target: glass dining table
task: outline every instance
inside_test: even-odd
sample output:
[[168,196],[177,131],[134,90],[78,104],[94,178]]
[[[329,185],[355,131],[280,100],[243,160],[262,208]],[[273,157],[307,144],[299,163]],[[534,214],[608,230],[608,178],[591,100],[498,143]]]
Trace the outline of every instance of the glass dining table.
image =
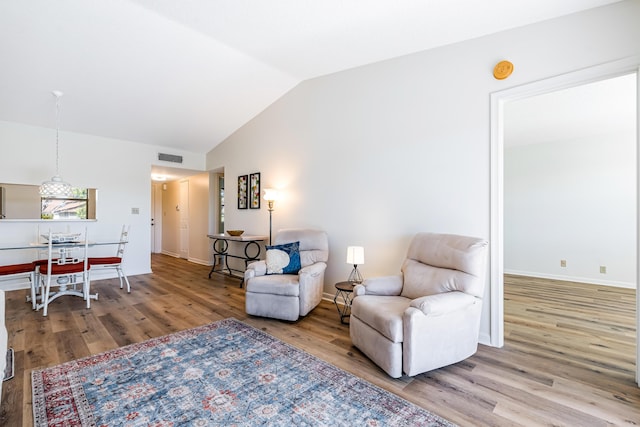
[[[41,249],[48,249],[48,242],[36,242],[26,243],[0,243],[0,251],[7,250]],[[52,245],[57,248],[72,247],[84,246],[85,242],[83,241],[71,241],[67,242],[52,243]],[[90,241],[88,243],[89,247],[95,246],[116,245],[122,243],[118,240],[98,241]]]
[[[85,244],[89,247],[99,246],[116,245],[123,243],[119,240],[91,241],[77,240],[79,241],[63,241],[55,243],[52,243],[52,250],[57,253],[56,258],[64,258],[66,253],[70,249],[85,246]],[[48,242],[35,242],[23,243],[0,243],[0,261],[2,258],[2,252],[7,251],[27,250],[31,249],[40,250],[46,250],[50,247]],[[65,286],[61,286],[59,292],[63,294],[68,291]],[[93,299],[97,299],[97,294],[89,295],[89,298]],[[75,291],[73,292],[69,291],[70,294],[76,295]]]

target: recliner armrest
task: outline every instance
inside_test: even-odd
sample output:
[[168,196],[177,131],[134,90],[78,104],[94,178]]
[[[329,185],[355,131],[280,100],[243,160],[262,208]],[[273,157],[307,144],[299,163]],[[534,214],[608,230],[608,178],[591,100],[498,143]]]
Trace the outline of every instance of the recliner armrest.
[[307,275],[312,277],[316,277],[324,272],[327,266],[325,262],[317,262],[307,266],[299,270],[298,274],[299,278],[301,276]]
[[392,276],[383,276],[366,279],[361,285],[356,285],[354,288],[354,296],[365,295],[377,295],[396,296],[401,294],[403,283],[403,275],[394,275]]
[[244,273],[244,277],[245,283],[249,279],[257,276],[261,276],[266,274],[266,263],[263,259],[259,261],[253,262],[247,265],[247,267]]
[[[263,259],[259,261],[253,262],[247,265],[247,267],[244,273],[244,279],[245,281],[253,277],[266,275],[266,263]],[[305,267],[301,269],[298,273],[299,276],[305,276],[316,277],[324,272],[326,268],[326,263],[322,262],[318,262],[311,265]]]
[[477,298],[471,295],[458,291],[449,292],[422,297],[412,300],[410,306],[421,310],[425,315],[436,316],[445,314],[471,306],[476,302]]

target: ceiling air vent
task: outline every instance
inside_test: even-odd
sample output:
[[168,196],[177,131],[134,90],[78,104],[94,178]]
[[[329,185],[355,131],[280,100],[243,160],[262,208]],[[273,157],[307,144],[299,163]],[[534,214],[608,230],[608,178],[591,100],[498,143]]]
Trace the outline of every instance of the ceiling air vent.
[[181,163],[183,162],[183,158],[182,156],[169,154],[163,153],[159,153],[158,156],[158,160],[172,162],[177,163]]

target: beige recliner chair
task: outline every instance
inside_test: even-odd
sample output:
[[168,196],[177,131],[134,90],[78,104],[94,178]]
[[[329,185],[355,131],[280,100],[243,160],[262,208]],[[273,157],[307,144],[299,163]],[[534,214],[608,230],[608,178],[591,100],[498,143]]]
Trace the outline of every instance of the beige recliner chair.
[[323,294],[324,274],[329,253],[327,235],[324,231],[304,229],[285,229],[278,232],[274,241],[274,245],[281,245],[295,242],[299,242],[299,256],[301,269],[295,274],[267,274],[267,265],[264,260],[249,264],[244,274],[246,292],[245,297],[245,308],[247,314],[284,320],[295,321],[301,316],[305,316],[320,303]]
[[477,351],[482,302],[486,271],[487,242],[481,239],[447,234],[419,233],[413,238],[399,275],[366,279],[363,284],[355,286],[350,319],[350,335],[353,344],[392,377],[397,378],[404,374],[412,376],[464,360]]

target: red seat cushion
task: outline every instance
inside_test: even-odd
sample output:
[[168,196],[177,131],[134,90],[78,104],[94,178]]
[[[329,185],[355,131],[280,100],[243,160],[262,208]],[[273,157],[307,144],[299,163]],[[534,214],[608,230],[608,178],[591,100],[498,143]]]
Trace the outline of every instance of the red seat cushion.
[[[84,262],[80,263],[73,264],[71,263],[59,265],[60,264],[52,264],[51,271],[51,275],[59,275],[77,273],[84,271]],[[40,267],[40,274],[44,275],[48,275],[48,266],[49,265],[45,264]],[[87,267],[90,268],[90,266]]]
[[[40,259],[33,262],[34,266],[37,267],[48,264],[48,259]],[[52,262],[56,263],[58,259],[57,258],[53,258],[55,259],[52,259]]]
[[16,264],[12,265],[0,266],[0,275],[8,275],[26,273],[34,271],[35,268],[34,263],[26,263],[22,264]]
[[89,257],[88,260],[89,264],[94,265],[120,264],[122,262],[122,258],[120,257]]

